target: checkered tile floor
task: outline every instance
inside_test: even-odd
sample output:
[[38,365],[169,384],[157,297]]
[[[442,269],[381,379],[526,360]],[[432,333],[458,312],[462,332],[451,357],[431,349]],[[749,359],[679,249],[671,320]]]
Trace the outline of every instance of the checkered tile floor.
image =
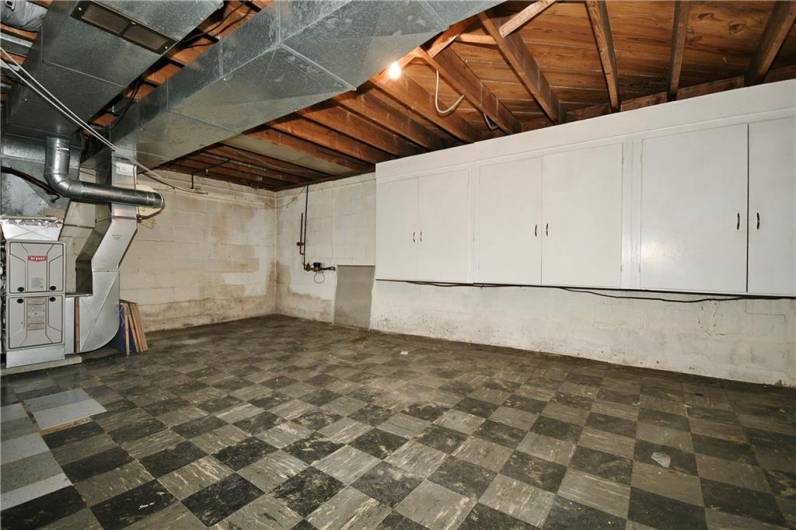
[[[59,528],[437,528],[612,528],[775,528],[796,526],[796,391],[607,365],[578,359],[338,328],[284,317],[270,317],[201,328],[162,333],[152,337],[152,351],[141,356],[117,357],[51,371],[47,375],[61,388],[82,387],[108,410],[90,422],[43,437],[73,485],[2,512],[2,528],[30,528],[51,524]],[[7,383],[25,382],[23,376],[4,381],[3,405],[18,399]]]

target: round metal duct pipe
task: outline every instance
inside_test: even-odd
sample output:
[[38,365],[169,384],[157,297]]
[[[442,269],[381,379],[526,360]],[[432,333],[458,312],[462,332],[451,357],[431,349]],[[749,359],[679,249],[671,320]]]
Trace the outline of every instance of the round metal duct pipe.
[[119,203],[163,209],[164,199],[159,193],[129,189],[81,181],[69,178],[70,143],[68,139],[55,137],[46,137],[44,177],[47,182],[58,194],[78,202],[99,203]]

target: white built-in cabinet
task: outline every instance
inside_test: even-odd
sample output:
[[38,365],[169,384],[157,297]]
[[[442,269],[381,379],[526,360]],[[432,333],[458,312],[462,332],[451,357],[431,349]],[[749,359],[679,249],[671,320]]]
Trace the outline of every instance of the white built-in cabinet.
[[784,296],[796,296],[796,118],[793,113],[754,120],[739,119],[645,130],[567,148],[560,144],[491,159],[483,147],[470,164],[434,154],[440,165],[436,171],[423,164],[408,164],[414,170],[405,176],[391,167],[387,178],[377,178],[377,235],[376,278],[384,280],[411,280],[454,283],[508,284]]
[[721,291],[742,292],[746,290],[747,202],[747,124],[742,124],[649,138],[643,141],[641,225],[641,288],[650,290]]
[[520,159],[484,165],[478,168],[476,179],[476,219],[474,224],[475,240],[475,278],[478,283],[537,284],[541,283],[542,259],[541,251],[543,234],[542,219],[542,158],[538,157]]
[[543,157],[542,213],[544,222],[542,245],[542,284],[564,286],[619,287],[621,278],[622,202],[622,146],[615,144],[557,153]]
[[748,264],[748,291],[757,294],[791,295],[796,294],[796,119],[792,117],[749,124],[749,164],[748,229],[749,233]]
[[471,208],[469,198],[469,176],[467,170],[458,170],[421,175],[380,183],[377,189],[377,249],[379,278],[424,281],[470,282]]

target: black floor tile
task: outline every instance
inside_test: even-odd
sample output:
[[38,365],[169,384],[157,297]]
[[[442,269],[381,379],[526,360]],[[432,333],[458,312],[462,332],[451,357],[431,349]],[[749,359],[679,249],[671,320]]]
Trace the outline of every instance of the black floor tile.
[[622,484],[630,485],[632,472],[632,461],[628,459],[600,451],[578,446],[575,451],[570,462],[572,467],[603,478]]
[[291,401],[294,398],[275,392],[267,396],[251,400],[249,403],[262,409],[268,411],[284,403]]
[[254,416],[235,423],[235,426],[251,434],[257,434],[285,421],[281,417],[266,411],[265,411]]
[[578,425],[565,422],[543,416],[540,416],[534,424],[531,430],[536,433],[562,440],[572,442],[577,442],[582,432],[582,427]]
[[250,437],[234,445],[226,447],[212,456],[232,469],[236,471],[253,463],[259,460],[270,453],[277,450],[269,444],[255,437]]
[[286,387],[298,382],[298,381],[289,377],[285,376],[279,376],[263,381],[260,385],[273,389],[277,389]]
[[261,490],[237,474],[233,474],[193,494],[182,501],[185,506],[203,523],[207,526],[212,526],[264,494]]
[[743,488],[720,482],[703,479],[701,481],[705,506],[720,510],[720,511],[741,516],[776,525],[784,526],[786,522],[778,507],[773,495]]
[[130,455],[120,447],[115,447],[62,466],[64,472],[73,483],[81,481],[112,470],[124,465],[132,461]]
[[402,411],[406,414],[416,418],[428,421],[434,421],[444,414],[445,411],[449,410],[449,407],[433,403],[422,403],[418,404],[413,404]]
[[522,410],[533,413],[541,413],[547,403],[544,401],[538,400],[523,396],[517,395],[512,395],[502,404],[505,406]]
[[319,430],[339,420],[341,416],[334,413],[318,409],[310,411],[295,419],[293,421],[311,430]]
[[636,423],[630,420],[593,412],[588,415],[586,422],[586,426],[596,429],[632,438],[635,438],[636,432]]
[[386,432],[379,429],[373,429],[360,436],[349,444],[353,447],[380,459],[385,459],[397,449],[406,443],[406,439],[391,433]]
[[393,512],[381,522],[377,528],[379,530],[428,530],[424,526],[417,523],[396,512]]
[[309,464],[321,459],[329,455],[339,449],[342,445],[331,441],[316,433],[311,436],[302,440],[297,441],[282,450]]
[[180,398],[173,398],[160,401],[141,407],[146,411],[153,416],[158,416],[190,405],[190,403]]
[[331,402],[340,397],[341,395],[326,389],[319,389],[301,397],[302,401],[318,406],[321,406]]
[[697,453],[724,459],[730,461],[752,465],[758,465],[754,452],[751,446],[747,444],[700,435],[696,434],[692,434],[692,438],[694,449]]
[[303,516],[308,515],[323,503],[330,499],[343,488],[344,484],[332,477],[312,467],[308,468],[284,482],[273,491],[272,495],[278,499],[282,499],[291,509]]
[[459,527],[459,530],[535,530],[536,527],[514,518],[509,515],[491,508],[482,504],[477,504],[470,512]]
[[687,417],[731,424],[737,424],[738,420],[736,414],[731,410],[706,408],[702,407],[689,407],[687,411]]
[[478,499],[484,492],[495,477],[496,473],[476,465],[449,456],[443,463],[429,478],[429,480],[456,492],[471,498]]
[[574,408],[585,410],[590,410],[593,403],[592,399],[582,396],[578,396],[571,394],[560,392],[558,392],[551,401]]
[[146,468],[149,473],[156,478],[165,475],[201,458],[205,456],[204,452],[190,442],[185,441],[172,448],[166,449],[145,457],[141,461],[142,465]]
[[374,405],[367,405],[350,415],[349,417],[355,420],[375,426],[379,425],[388,419],[393,415],[393,412],[384,408]]
[[695,455],[669,446],[659,445],[650,443],[643,440],[636,440],[634,455],[635,460],[652,465],[660,465],[652,459],[652,453],[659,452],[668,455],[671,459],[670,468],[679,471],[693,475],[697,475],[698,471]]
[[557,492],[561,482],[566,472],[566,467],[562,465],[537,458],[527,454],[516,451],[508,458],[501,471],[502,474],[533,486],[552,492]]
[[192,438],[225,426],[226,422],[213,415],[207,415],[172,427],[172,430],[177,433],[186,438]]
[[783,471],[773,470],[765,470],[766,477],[773,493],[778,496],[790,499],[796,499],[796,474]]
[[57,431],[44,435],[43,438],[50,449],[55,449],[69,443],[86,439],[101,433],[102,435],[103,431],[97,423],[92,421],[69,428]]
[[446,453],[451,454],[463,444],[466,440],[467,436],[459,432],[436,425],[431,425],[422,432],[416,439],[420,442],[430,447]]
[[640,401],[639,394],[634,394],[622,393],[602,388],[598,391],[597,398],[598,400],[622,404],[632,406],[638,406]]
[[167,428],[163,423],[153,418],[149,419],[125,426],[108,433],[113,440],[119,444],[126,442],[134,441],[158,432]]
[[358,479],[351,485],[359,491],[389,506],[394,506],[401,501],[422,482],[422,478],[402,470],[385,462],[381,462]]
[[197,407],[204,411],[212,414],[232,407],[241,402],[241,401],[231,396],[225,396],[223,397],[210,399],[202,402],[197,405]]
[[544,523],[543,530],[563,530],[578,529],[601,530],[613,530],[624,529],[626,520],[596,509],[556,496],[553,506]]
[[645,423],[654,424],[663,427],[684,431],[689,431],[690,429],[688,419],[684,416],[669,413],[651,409],[641,408],[639,412],[638,421]]
[[17,530],[42,527],[77,512],[86,506],[81,496],[73,486],[69,486],[38,498],[2,511],[0,518],[2,529]]
[[339,380],[334,377],[330,376],[326,374],[319,374],[306,380],[305,382],[312,385],[320,387],[324,387]]
[[474,415],[486,418],[490,416],[498,407],[497,405],[487,402],[471,398],[465,398],[455,405],[455,409],[467,412]]
[[635,488],[631,488],[629,519],[662,530],[680,530],[687,529],[692,530],[707,529],[705,517],[705,512],[703,508]]
[[174,497],[158,482],[153,480],[92,507],[92,512],[105,530],[117,530],[127,527],[140,520],[165,508],[175,501]]
[[525,431],[497,422],[487,420],[481,424],[474,434],[480,437],[499,444],[514,449],[519,444],[526,435]]

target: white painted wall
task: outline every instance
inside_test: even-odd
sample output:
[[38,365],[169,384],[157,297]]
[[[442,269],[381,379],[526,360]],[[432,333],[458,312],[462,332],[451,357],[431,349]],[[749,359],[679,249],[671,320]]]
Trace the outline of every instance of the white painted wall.
[[[141,183],[150,184],[164,195],[167,207],[161,214],[139,223],[137,233],[121,264],[121,298],[139,303],[144,325],[147,331],[197,325],[269,314],[276,310],[276,272],[275,268],[276,224],[275,198],[274,193],[197,177],[196,182],[207,194],[201,195],[171,190],[141,177]],[[69,209],[62,237],[67,243],[69,257],[70,289],[74,289],[74,261],[93,223],[93,210],[89,204]],[[188,176],[159,170],[171,183],[185,187],[190,185]]]
[[[373,265],[375,252],[375,177],[372,173],[346,179],[310,186],[309,191],[307,243],[307,262],[320,261],[327,265]],[[336,284],[336,272],[330,271],[318,275],[304,271],[296,243],[299,239],[300,215],[304,210],[305,200],[305,188],[279,192],[276,199],[278,232],[277,245],[277,312],[286,315],[329,322],[333,321]]]

